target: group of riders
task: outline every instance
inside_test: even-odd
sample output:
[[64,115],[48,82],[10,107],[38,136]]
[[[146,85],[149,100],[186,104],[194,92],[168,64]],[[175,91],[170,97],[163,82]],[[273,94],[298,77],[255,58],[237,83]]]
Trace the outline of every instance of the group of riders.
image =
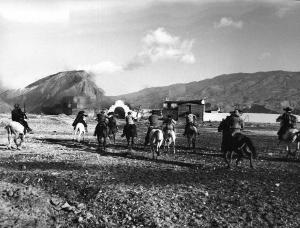
[[[169,115],[165,118],[161,118],[155,111],[151,111],[151,115],[148,117],[149,124],[147,132],[145,139],[144,146],[149,145],[150,136],[150,132],[154,129],[162,129],[164,133],[170,130],[176,131],[175,130],[176,121]],[[98,121],[97,127],[106,127],[109,135],[117,132],[118,131],[116,115],[113,112],[107,113],[103,110],[97,116],[97,123]],[[125,136],[128,129],[132,129],[134,133],[134,137],[137,137],[137,132],[135,123],[137,120],[137,118],[133,116],[133,114],[130,110],[125,118],[126,124],[124,125],[123,132],[121,138]],[[196,123],[196,116],[191,113],[187,113],[186,118],[186,124],[185,131],[183,135],[185,135],[189,127],[194,127],[197,132]],[[75,128],[78,123],[82,123],[85,127],[87,132],[87,124],[85,120],[86,115],[84,111],[80,111],[77,115],[72,125]],[[94,135],[96,137],[96,129]],[[162,120],[162,126],[160,125]]]
[[[244,127],[244,121],[242,117],[242,113],[238,108],[233,111],[229,113],[231,114],[225,118],[220,124],[226,127],[223,127],[223,138],[221,148],[223,148],[226,141],[229,141],[234,138],[236,134],[241,132]],[[169,130],[175,131],[175,126],[176,122],[171,115],[168,115],[167,118],[162,118],[153,111],[152,112],[148,119],[149,123],[148,130],[146,135],[144,144],[145,146],[149,143],[150,133],[153,129],[161,129],[165,132]],[[290,129],[296,129],[297,117],[291,114],[293,110],[290,106],[283,109],[284,113],[277,118],[277,122],[280,122],[280,128],[278,132],[277,132],[279,140],[283,140],[287,131]],[[108,134],[112,134],[118,132],[117,120],[115,114],[111,112],[107,114],[103,109],[97,116],[98,126],[103,126],[108,128]],[[33,133],[32,129],[28,126],[27,117],[25,111],[22,111],[19,104],[15,104],[13,109],[11,113],[12,121],[18,122],[24,126],[24,133]],[[131,128],[135,133],[135,137],[137,136],[135,123],[137,119],[136,116],[135,118],[130,110],[125,118],[126,123],[123,129],[123,134],[120,136],[124,137],[126,133],[127,129]],[[186,115],[186,121],[185,130],[183,135],[186,135],[189,128],[194,128],[197,132],[196,123],[196,116],[189,111]],[[75,128],[78,123],[82,123],[87,130],[87,124],[84,118],[88,115],[83,111],[79,111],[72,125]],[[160,121],[163,120],[163,124],[161,127]]]
[[[220,126],[221,127],[223,134],[222,142],[221,147],[221,151],[225,152],[228,146],[235,147],[235,142],[237,141],[237,137],[240,137],[241,133],[241,132],[244,128],[244,121],[242,117],[242,111],[238,109],[233,110],[235,111],[230,112],[230,115],[225,118],[221,123],[219,127],[220,130]],[[296,129],[297,118],[296,116],[292,114],[293,109],[291,107],[287,107],[283,109],[284,113],[279,116],[276,120],[276,122],[280,122],[280,127],[277,133],[279,142],[280,141],[285,140],[287,140],[290,135],[286,134],[292,129]],[[230,142],[230,144],[227,143]]]

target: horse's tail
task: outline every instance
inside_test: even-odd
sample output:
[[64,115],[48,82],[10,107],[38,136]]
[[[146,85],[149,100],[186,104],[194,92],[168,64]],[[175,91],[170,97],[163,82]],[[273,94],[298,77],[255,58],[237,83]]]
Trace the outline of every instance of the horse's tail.
[[254,146],[252,141],[249,137],[245,136],[244,139],[247,146],[248,146],[252,153],[253,157],[253,158],[257,158],[258,154],[255,147]]

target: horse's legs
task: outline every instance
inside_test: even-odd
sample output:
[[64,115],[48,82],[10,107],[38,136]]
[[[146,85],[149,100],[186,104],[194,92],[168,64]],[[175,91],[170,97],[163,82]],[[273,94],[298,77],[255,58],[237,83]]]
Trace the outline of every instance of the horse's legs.
[[11,131],[10,133],[9,129],[7,129],[8,137],[8,144],[7,148],[10,149],[11,149]]
[[191,147],[191,139],[188,135],[187,137],[188,145],[188,149],[192,148]]
[[101,139],[99,135],[97,135],[98,147],[99,149],[101,146]]
[[17,137],[18,139],[17,135],[14,135],[14,139],[13,139],[16,146],[19,151],[19,148],[20,150],[19,145],[17,141]]
[[[238,166],[240,161],[242,160],[242,151],[238,150],[236,152],[237,155],[236,166]],[[233,153],[232,153],[231,158],[232,160],[232,157]]]
[[126,136],[127,144],[127,148],[130,149],[130,137]]
[[106,150],[106,137],[104,135],[103,140],[103,148],[105,152]]
[[196,136],[194,136],[192,141],[193,151],[195,151],[195,146],[196,140]]
[[230,163],[228,159],[228,155],[230,155],[230,151],[225,151],[224,153],[224,157],[225,163],[226,163],[228,168],[230,168]]
[[253,168],[254,168],[253,165],[253,160],[252,153],[250,153],[250,158],[249,156],[250,163],[250,167]]
[[300,142],[298,140],[297,143],[296,149],[294,153],[295,158],[297,154],[297,150],[298,151],[300,146]]
[[175,141],[177,140],[173,139],[173,153],[174,155],[176,151],[175,146]]
[[[151,146],[150,144],[150,150],[152,153],[152,159],[155,159],[155,151],[152,144]],[[150,143],[151,145],[151,142]]]
[[287,151],[286,157],[289,157],[291,154],[291,150],[289,145],[287,145],[286,148],[286,153]]
[[[19,135],[20,136],[16,137],[16,141],[15,142],[17,146],[17,148],[18,148],[22,146],[23,138],[23,134],[19,134]],[[20,138],[20,143],[17,143],[17,139]]]
[[79,131],[77,139],[78,142],[80,142],[81,132]]

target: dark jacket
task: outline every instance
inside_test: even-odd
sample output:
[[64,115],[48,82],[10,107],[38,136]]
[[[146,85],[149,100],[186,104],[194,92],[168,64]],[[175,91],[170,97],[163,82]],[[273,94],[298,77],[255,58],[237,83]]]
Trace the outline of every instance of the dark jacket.
[[19,108],[15,108],[14,111],[13,109],[11,113],[12,117],[12,121],[21,122],[23,122],[26,118],[27,120],[27,117],[25,113]]
[[229,132],[232,136],[236,133],[241,131],[244,127],[244,123],[243,119],[239,116],[234,114],[230,114],[232,115],[226,117],[225,122],[226,120],[226,125],[228,128]]
[[276,121],[279,122],[280,122],[281,127],[284,127],[286,129],[291,128],[295,128],[296,126],[297,119],[296,116],[293,115],[289,113],[284,113],[278,117]]
[[87,125],[84,119],[84,115],[85,116],[83,113],[79,112],[77,115],[77,116],[74,121],[72,125],[74,128],[75,128],[78,123],[82,123],[86,129]]
[[107,125],[108,121],[108,116],[104,113],[99,113],[101,114],[97,114],[97,120],[100,125]]

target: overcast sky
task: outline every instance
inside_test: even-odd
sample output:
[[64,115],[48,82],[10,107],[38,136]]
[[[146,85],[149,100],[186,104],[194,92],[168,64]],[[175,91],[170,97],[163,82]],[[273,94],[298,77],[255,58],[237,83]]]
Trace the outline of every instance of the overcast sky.
[[95,74],[98,85],[105,90],[107,95],[116,95],[135,91],[152,86],[159,86],[200,80],[227,73],[278,70],[300,71],[300,1],[256,0],[221,0],[217,1],[209,0],[101,0],[0,0],[0,80],[8,87],[21,88],[38,79],[61,71],[83,69]]

